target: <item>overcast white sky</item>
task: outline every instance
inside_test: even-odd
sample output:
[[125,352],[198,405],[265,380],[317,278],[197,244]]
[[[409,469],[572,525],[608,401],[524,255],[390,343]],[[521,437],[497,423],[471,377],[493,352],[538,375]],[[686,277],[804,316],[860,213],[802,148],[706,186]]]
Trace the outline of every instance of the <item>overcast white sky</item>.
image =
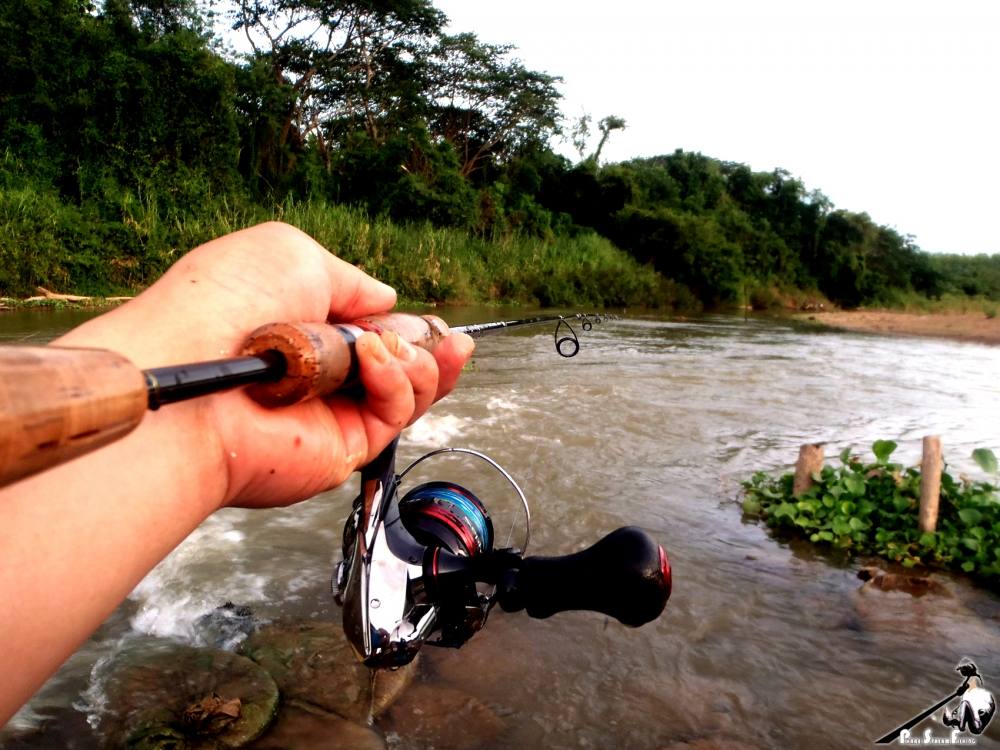
[[[668,153],[679,148],[749,165],[756,170],[786,169],[812,189],[820,189],[839,208],[868,212],[874,220],[916,237],[917,244],[928,251],[1000,253],[1000,102],[1000,3],[987,0],[835,0],[646,0],[433,0],[451,20],[450,32],[473,31],[484,41],[514,43],[527,67],[563,77],[564,111],[567,116],[616,114],[628,120],[627,131],[613,133],[602,162]],[[559,150],[574,155],[567,143]]]

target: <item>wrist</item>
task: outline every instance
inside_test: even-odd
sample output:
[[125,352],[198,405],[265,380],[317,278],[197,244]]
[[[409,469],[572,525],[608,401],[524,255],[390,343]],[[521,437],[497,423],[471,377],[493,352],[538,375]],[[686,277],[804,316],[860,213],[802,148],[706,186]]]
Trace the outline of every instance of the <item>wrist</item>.
[[[173,511],[192,520],[196,525],[222,505],[227,490],[228,476],[223,446],[213,421],[209,398],[201,398],[173,404],[155,411],[147,411],[134,431],[123,438],[98,450],[94,457],[124,473],[134,471],[138,460],[138,473],[157,485],[155,495],[172,501]],[[140,369],[163,363],[170,355],[159,354],[154,340],[140,336],[125,336],[122,331],[143,330],[132,309],[128,325],[111,323],[107,314],[85,324],[52,342],[53,346],[107,349],[119,353]]]

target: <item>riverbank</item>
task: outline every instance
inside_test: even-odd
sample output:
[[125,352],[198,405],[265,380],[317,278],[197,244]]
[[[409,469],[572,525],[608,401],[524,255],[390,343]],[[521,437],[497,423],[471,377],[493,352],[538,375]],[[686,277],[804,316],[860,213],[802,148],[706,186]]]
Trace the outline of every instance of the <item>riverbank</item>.
[[266,206],[215,201],[188,213],[171,213],[152,201],[122,200],[119,217],[106,218],[90,210],[62,202],[57,196],[27,190],[0,190],[0,296],[21,299],[36,295],[39,286],[75,296],[109,297],[133,295],[156,280],[183,252],[213,238],[267,220],[281,220],[298,227],[344,259],[394,287],[402,300],[426,303],[461,304],[491,302],[550,306],[627,307],[682,307],[690,294],[593,232],[537,237],[517,233],[484,239],[456,229],[438,228],[428,223],[395,223],[384,217],[372,218],[359,208],[334,204],[318,199]]
[[989,317],[981,312],[952,312],[918,313],[878,310],[858,310],[854,311],[819,312],[800,317],[800,319],[839,329],[896,335],[933,337],[1000,345],[1000,317]]

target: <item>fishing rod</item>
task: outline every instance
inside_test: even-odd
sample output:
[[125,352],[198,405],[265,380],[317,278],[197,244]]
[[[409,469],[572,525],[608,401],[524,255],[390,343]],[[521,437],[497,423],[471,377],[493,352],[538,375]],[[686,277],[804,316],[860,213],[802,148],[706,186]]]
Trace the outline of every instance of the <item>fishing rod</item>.
[[[570,323],[571,319],[579,321],[583,331],[590,331],[594,324],[599,324],[605,319],[619,319],[619,316],[608,314],[603,315],[587,313],[578,313],[570,316],[556,315],[505,321],[501,321],[452,327],[450,331],[465,333],[475,338],[482,335],[501,332],[509,329],[552,322],[558,322],[553,334],[554,342],[557,353],[566,358],[574,357],[579,351],[579,342],[575,331]],[[560,331],[565,328],[567,332],[560,338]]]
[[[334,573],[334,592],[344,608],[344,632],[361,661],[373,668],[394,668],[411,661],[424,643],[458,648],[481,629],[494,605],[541,619],[566,610],[596,610],[635,628],[660,616],[671,593],[671,568],[664,549],[639,528],[623,526],[587,549],[561,557],[525,556],[530,534],[530,512],[526,497],[511,475],[489,456],[468,449],[450,448],[427,453],[398,475],[395,470],[397,438],[361,471],[361,489],[343,530],[343,559]],[[0,486],[108,444],[136,428],[147,410],[244,385],[250,398],[267,407],[286,406],[355,386],[359,370],[354,342],[365,332],[393,332],[410,344],[431,351],[452,331],[481,336],[517,328],[556,322],[553,345],[562,357],[574,357],[580,349],[574,323],[586,332],[605,317],[595,314],[554,315],[450,327],[439,316],[385,313],[342,324],[274,323],[254,330],[244,344],[239,357],[141,370],[121,355],[106,350],[19,346],[0,348]],[[506,479],[521,501],[525,514],[525,535],[519,546],[497,543],[487,505],[462,485],[449,481],[426,482],[400,494],[403,478],[420,462],[447,453],[464,453],[486,461]]]
[[559,355],[572,358],[580,348],[573,322],[587,332],[606,316],[589,313],[549,316],[457,326],[452,329],[438,316],[386,312],[341,324],[311,323],[272,323],[251,332],[238,357],[140,370],[123,356],[106,350],[57,347],[15,346],[0,348],[0,487],[77,457],[123,437],[139,424],[147,410],[245,385],[251,398],[267,407],[287,406],[355,386],[359,366],[353,345],[363,332],[393,332],[412,345],[433,352],[439,342],[451,332],[462,332],[476,337],[515,328],[555,322],[554,344]]

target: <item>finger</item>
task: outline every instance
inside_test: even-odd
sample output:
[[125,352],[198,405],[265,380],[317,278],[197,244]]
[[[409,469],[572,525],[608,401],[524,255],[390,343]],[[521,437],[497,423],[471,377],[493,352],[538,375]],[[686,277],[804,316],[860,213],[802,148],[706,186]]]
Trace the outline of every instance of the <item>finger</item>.
[[414,412],[408,424],[412,424],[427,410],[434,401],[437,393],[439,376],[437,363],[430,352],[412,345],[395,333],[386,331],[380,335],[387,348],[400,362],[412,386],[414,397]]
[[374,458],[406,425],[413,416],[415,400],[413,388],[400,360],[391,354],[379,336],[373,333],[364,333],[355,344],[359,365],[359,378],[365,392],[361,413],[368,442],[368,460]]
[[437,362],[439,371],[437,390],[434,401],[440,400],[452,390],[461,373],[462,369],[470,358],[475,348],[475,341],[465,333],[452,333],[439,343],[434,352],[434,356]]
[[326,264],[331,284],[332,293],[329,309],[330,320],[349,321],[361,317],[390,310],[396,303],[396,293],[393,288],[373,278],[354,266],[327,252]]

